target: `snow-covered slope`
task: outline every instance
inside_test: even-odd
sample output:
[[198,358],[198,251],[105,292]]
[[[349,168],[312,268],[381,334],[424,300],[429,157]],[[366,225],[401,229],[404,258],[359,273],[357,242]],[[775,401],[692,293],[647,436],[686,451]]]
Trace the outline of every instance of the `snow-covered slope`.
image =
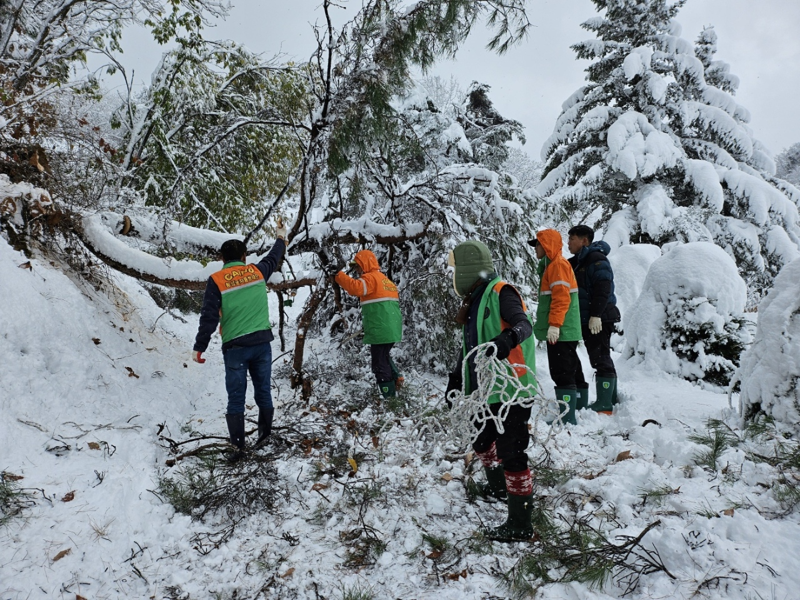
[[[421,435],[414,414],[440,398],[444,382],[402,363],[410,389],[403,405],[391,406],[374,398],[367,351],[350,343],[340,350],[328,340],[310,342],[308,367],[315,369],[315,395],[309,404],[300,403],[289,389],[283,357],[277,360],[274,387],[279,440],[251,461],[267,479],[250,478],[249,487],[270,494],[264,509],[223,511],[200,520],[175,511],[158,484],[166,479],[179,480],[183,468],[204,465],[188,457],[169,468],[165,436],[177,441],[224,434],[223,370],[218,338],[212,343],[205,366],[186,362],[196,328],[196,315],[184,323],[161,311],[134,281],[116,277],[100,291],[73,280],[47,261],[29,260],[0,241],[0,471],[24,493],[27,508],[0,527],[0,599],[47,598],[355,598],[413,598],[468,599],[512,597],[500,577],[541,544],[488,544],[475,534],[483,524],[495,524],[505,517],[504,505],[468,502],[463,482],[469,472],[466,450],[453,447],[445,435]],[[794,598],[800,586],[798,513],[777,497],[778,471],[752,454],[769,454],[770,440],[729,445],[703,467],[697,455],[709,448],[688,438],[706,433],[707,417],[732,418],[725,393],[699,389],[656,368],[619,363],[622,403],[612,418],[581,412],[579,426],[548,433],[540,421],[529,453],[538,470],[534,491],[551,505],[563,524],[586,518],[614,544],[660,520],[642,540],[642,547],[657,551],[666,570],[643,576],[629,598]],[[627,588],[624,570],[600,591],[577,582],[542,586],[536,598],[620,598]],[[542,389],[551,394],[544,349],[537,355]],[[216,474],[234,479],[242,473],[218,468]],[[353,456],[359,470],[352,475],[347,456]]]

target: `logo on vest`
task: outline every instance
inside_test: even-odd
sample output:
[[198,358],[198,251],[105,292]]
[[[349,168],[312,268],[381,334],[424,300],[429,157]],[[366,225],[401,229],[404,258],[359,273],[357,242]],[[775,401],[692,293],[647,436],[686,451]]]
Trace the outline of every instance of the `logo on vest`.
[[260,272],[253,265],[247,265],[249,266],[233,268],[224,274],[224,284],[226,289],[230,289],[251,283],[262,279]]

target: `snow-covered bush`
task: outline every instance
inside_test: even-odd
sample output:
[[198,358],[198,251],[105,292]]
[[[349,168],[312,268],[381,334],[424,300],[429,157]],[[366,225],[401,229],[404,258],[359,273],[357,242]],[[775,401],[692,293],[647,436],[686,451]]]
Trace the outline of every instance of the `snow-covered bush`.
[[745,324],[744,311],[747,295],[746,286],[730,256],[717,246],[705,241],[673,246],[650,267],[641,293],[623,320],[627,340],[626,353],[630,356],[655,364],[665,371],[692,381],[702,380],[717,385],[727,385],[739,363],[741,353],[750,342],[751,335]]
[[751,419],[761,413],[767,414],[782,424],[790,427],[796,434],[800,436],[800,260],[795,260],[782,269],[769,293],[759,306],[758,325],[753,345],[743,356],[740,377],[741,382],[740,413],[744,419]]

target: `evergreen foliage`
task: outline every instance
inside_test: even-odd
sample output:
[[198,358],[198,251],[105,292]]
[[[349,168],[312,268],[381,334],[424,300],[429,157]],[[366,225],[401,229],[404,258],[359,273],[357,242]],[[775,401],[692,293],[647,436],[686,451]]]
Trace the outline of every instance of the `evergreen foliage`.
[[800,187],[800,143],[795,143],[778,155],[776,156],[777,176],[787,181],[796,187]]
[[266,199],[276,196],[297,169],[304,151],[303,120],[308,109],[307,76],[303,69],[266,63],[233,43],[196,42],[166,54],[153,77],[153,84],[139,97],[130,99],[115,112],[113,123],[118,129],[122,168],[131,173],[125,184],[143,194],[147,205],[158,207],[190,225],[231,232],[246,230],[264,212]]
[[730,74],[728,65],[715,59],[716,35],[712,28],[705,28],[694,45],[680,37],[680,28],[673,19],[685,1],[651,0],[593,0],[601,15],[582,24],[599,38],[573,45],[577,57],[594,61],[586,70],[588,83],[564,103],[553,133],[542,149],[544,179],[538,190],[553,204],[562,204],[572,220],[606,228],[605,239],[614,245],[636,242],[662,245],[670,242],[713,241],[734,257],[754,296],[767,286],[783,264],[797,255],[800,241],[799,194],[794,187],[775,177],[775,164],[747,126],[750,114],[733,99],[738,79]]
[[[395,101],[392,114],[384,123],[385,132],[359,151],[359,160],[335,178],[330,187],[332,194],[321,222],[312,227],[313,236],[356,234],[367,231],[410,238],[385,247],[372,247],[384,271],[399,286],[406,327],[403,346],[414,348],[415,360],[439,368],[453,366],[442,362],[443,357],[448,363],[456,351],[453,320],[458,304],[446,266],[447,252],[459,242],[471,238],[480,238],[492,249],[498,273],[525,292],[534,278],[534,261],[526,240],[532,237],[535,225],[535,205],[502,169],[493,170],[481,163],[471,163],[474,149],[459,121],[470,108],[470,94],[463,98],[459,109],[450,116],[419,90]],[[480,142],[480,153],[494,161],[507,152],[506,135],[486,135]],[[341,248],[345,257],[357,251],[358,245]],[[499,128],[510,122],[494,112]],[[325,312],[335,309],[332,298]],[[346,306],[358,301],[344,299]],[[491,101],[485,96],[484,101],[491,108]]]
[[[629,355],[651,361],[666,371],[692,381],[703,381],[720,386],[729,384],[738,368],[742,352],[753,340],[745,315],[746,288],[731,257],[718,247],[707,242],[676,245],[651,265],[639,296],[625,316],[626,348]],[[699,271],[697,265],[704,265]]]

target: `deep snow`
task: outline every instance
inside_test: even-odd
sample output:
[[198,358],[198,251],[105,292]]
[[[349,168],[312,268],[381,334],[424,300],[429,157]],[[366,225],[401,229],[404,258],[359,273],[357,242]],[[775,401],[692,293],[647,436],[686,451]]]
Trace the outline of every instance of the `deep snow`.
[[[360,586],[380,598],[476,599],[509,597],[496,575],[509,569],[526,549],[527,544],[494,544],[488,550],[470,542],[482,523],[495,524],[504,518],[504,506],[465,500],[465,449],[450,448],[446,439],[418,439],[413,418],[402,417],[372,445],[369,432],[385,409],[373,395],[367,352],[350,344],[342,350],[311,341],[308,362],[323,367],[339,364],[341,352],[355,352],[327,383],[320,382],[308,407],[297,403],[285,377],[285,357],[276,359],[276,425],[325,433],[325,424],[337,423],[332,406],[359,406],[347,414],[353,426],[328,432],[342,447],[355,449],[359,471],[353,476],[315,473],[314,465],[326,462],[325,450],[308,447],[308,454],[278,443],[273,449],[278,500],[272,510],[244,517],[228,540],[203,556],[196,535],[221,530],[228,522],[224,514],[200,522],[177,512],[155,494],[160,476],[174,476],[180,467],[166,467],[170,455],[158,438],[159,427],[173,439],[186,439],[194,432],[224,435],[223,369],[218,336],[213,340],[204,366],[188,362],[197,323],[193,314],[184,323],[159,309],[137,282],[114,274],[102,291],[70,278],[58,265],[26,257],[0,242],[0,469],[30,495],[32,504],[0,530],[0,599],[32,598],[338,598]],[[705,448],[687,437],[704,431],[710,416],[735,422],[724,390],[701,389],[665,373],[654,364],[634,366],[618,360],[622,403],[611,418],[582,411],[579,426],[556,431],[546,442],[555,466],[572,470],[569,480],[552,488],[537,482],[536,493],[556,496],[573,491],[583,504],[579,511],[609,515],[603,526],[610,535],[635,535],[659,518],[662,523],[647,534],[644,545],[655,547],[675,580],[662,573],[645,576],[631,598],[797,598],[800,587],[800,529],[796,510],[784,515],[770,488],[778,475],[774,467],[750,460],[739,447],[725,450],[713,471],[694,464],[694,455]],[[370,567],[347,568],[347,533],[363,525],[370,527],[386,546]],[[624,589],[612,583],[601,592],[575,583],[542,587],[537,598],[618,598]],[[403,366],[413,394],[423,402],[437,402],[445,383],[439,377],[416,372],[408,359]],[[453,547],[441,558],[432,553],[422,534],[444,537]],[[368,504],[348,501],[359,482],[378,491]],[[542,348],[536,358],[542,388],[552,392]],[[641,276],[624,272],[618,278],[641,286]],[[659,488],[674,491],[655,501],[648,491]],[[542,438],[528,450],[539,460]],[[632,458],[616,461],[627,450]],[[287,440],[293,432],[279,429]]]

